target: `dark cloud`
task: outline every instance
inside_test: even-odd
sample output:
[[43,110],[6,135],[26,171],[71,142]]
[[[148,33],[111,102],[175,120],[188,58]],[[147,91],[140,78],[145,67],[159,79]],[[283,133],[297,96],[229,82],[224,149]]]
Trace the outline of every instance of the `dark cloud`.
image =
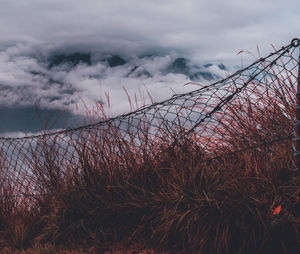
[[235,0],[223,1],[208,1],[190,0],[186,1],[172,0],[159,1],[155,0],[144,1],[132,0],[121,1],[117,0],[104,1],[100,0],[88,0],[84,1],[74,0],[46,0],[42,1],[34,0],[13,1],[1,0],[0,19],[1,40],[2,44],[17,42],[46,43],[51,43],[55,45],[72,45],[76,46],[84,45],[94,48],[109,50],[113,48],[120,50],[138,51],[158,47],[179,50],[192,54],[199,58],[220,58],[224,61],[232,59],[234,54],[241,49],[254,49],[258,43],[264,50],[271,42],[279,46],[288,42],[296,36],[300,22],[298,15],[300,8],[300,2],[295,0],[288,0],[283,3],[279,0],[271,1],[248,0],[244,1]]

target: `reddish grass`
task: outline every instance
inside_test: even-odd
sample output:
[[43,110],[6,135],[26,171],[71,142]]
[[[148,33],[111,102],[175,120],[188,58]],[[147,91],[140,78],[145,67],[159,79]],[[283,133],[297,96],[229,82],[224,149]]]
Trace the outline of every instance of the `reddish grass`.
[[[1,199],[0,218],[0,244],[2,253],[167,253],[233,254],[238,253],[300,253],[300,175],[294,173],[292,142],[290,138],[284,138],[290,134],[293,124],[295,91],[293,82],[289,79],[284,82],[279,77],[264,81],[268,85],[263,86],[253,81],[237,96],[224,106],[223,110],[214,115],[215,123],[205,125],[206,135],[191,134],[183,137],[181,129],[174,129],[171,136],[162,124],[159,138],[148,135],[147,130],[149,122],[145,121],[138,135],[142,142],[138,144],[134,131],[125,137],[120,129],[111,124],[101,127],[96,131],[81,132],[68,143],[78,155],[78,159],[71,159],[65,154],[61,156],[59,146],[62,138],[56,137],[49,146],[49,140],[40,139],[30,168],[38,181],[37,191],[44,195],[34,197],[30,202],[17,202],[13,197]],[[3,193],[11,194],[10,183],[4,181],[0,188]],[[274,138],[283,140],[270,143]],[[175,146],[173,137],[177,138]],[[208,144],[204,149],[202,144]]]

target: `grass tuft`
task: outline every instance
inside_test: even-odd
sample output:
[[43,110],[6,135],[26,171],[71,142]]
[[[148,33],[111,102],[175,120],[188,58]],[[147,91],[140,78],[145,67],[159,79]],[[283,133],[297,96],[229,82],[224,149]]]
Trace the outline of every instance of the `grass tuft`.
[[[97,131],[81,132],[79,136],[68,143],[69,148],[78,154],[76,159],[61,155],[61,139],[55,138],[50,141],[42,138],[39,142],[31,164],[31,170],[38,184],[34,191],[40,194],[27,199],[17,197],[13,183],[2,177],[0,189],[2,196],[0,210],[0,253],[178,253],[220,254],[249,253],[300,253],[300,175],[294,173],[292,142],[291,138],[286,138],[292,131],[293,124],[295,91],[288,78],[284,84],[279,77],[263,86],[252,81],[240,94],[225,105],[222,111],[216,113],[214,123],[205,125],[207,135],[198,135],[194,133],[182,137],[180,129],[164,130],[165,125],[161,125],[163,138],[153,137],[147,134],[148,123],[144,123],[144,129],[139,133],[141,142],[137,143],[133,133],[124,136],[121,129],[109,124]],[[216,135],[208,137],[210,131]],[[271,142],[276,136],[277,142]]]

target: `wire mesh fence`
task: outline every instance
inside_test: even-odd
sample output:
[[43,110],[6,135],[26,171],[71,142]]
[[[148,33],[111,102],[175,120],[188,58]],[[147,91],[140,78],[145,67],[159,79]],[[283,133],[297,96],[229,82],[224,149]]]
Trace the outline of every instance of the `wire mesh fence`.
[[0,138],[0,193],[2,197],[18,197],[18,202],[22,202],[29,197],[36,197],[40,195],[52,195],[58,187],[63,185],[66,180],[81,174],[83,178],[88,174],[92,174],[91,168],[97,167],[101,173],[111,175],[116,173],[106,168],[123,168],[125,175],[126,170],[130,170],[133,159],[141,163],[147,163],[148,159],[157,160],[161,154],[188,146],[194,151],[205,161],[214,159],[235,158],[250,150],[251,156],[266,156],[270,159],[275,156],[277,151],[284,149],[288,152],[292,150],[295,107],[299,60],[298,56],[299,40],[293,40],[290,44],[253,63],[247,67],[224,79],[213,84],[202,86],[198,89],[188,93],[173,95],[170,99],[150,105],[133,112],[78,128],[40,135],[21,138]]

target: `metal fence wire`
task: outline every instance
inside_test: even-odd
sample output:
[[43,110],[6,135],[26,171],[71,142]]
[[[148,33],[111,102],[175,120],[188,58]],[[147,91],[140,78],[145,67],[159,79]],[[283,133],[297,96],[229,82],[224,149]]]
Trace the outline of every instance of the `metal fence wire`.
[[[293,131],[298,77],[299,55],[298,49],[300,45],[298,39],[294,39],[290,44],[254,62],[247,67],[222,80],[212,84],[203,86],[189,93],[173,95],[170,99],[155,103],[124,115],[104,120],[97,123],[77,128],[39,135],[20,138],[0,138],[0,195],[33,196],[51,194],[51,188],[45,191],[50,181],[53,186],[72,174],[77,174],[90,167],[96,166],[105,173],[105,169],[109,163],[117,165],[127,165],[126,169],[130,168],[128,154],[134,155],[137,161],[142,161],[146,158],[156,158],[161,153],[187,145],[196,149],[203,160],[220,159],[250,151],[260,156],[267,154],[276,154],[276,149],[293,149]],[[10,185],[9,189],[3,187]]]

